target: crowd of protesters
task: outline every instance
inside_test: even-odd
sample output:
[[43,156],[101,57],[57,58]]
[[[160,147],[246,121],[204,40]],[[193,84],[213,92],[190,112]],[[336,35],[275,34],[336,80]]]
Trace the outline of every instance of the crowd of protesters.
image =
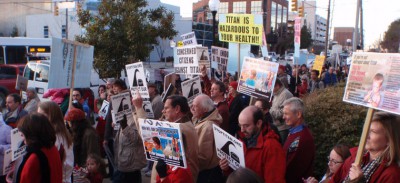
[[[4,150],[10,149],[10,130],[17,127],[23,135],[27,153],[15,163],[14,170],[7,175],[0,176],[0,183],[7,182],[102,182],[104,177],[108,177],[115,183],[142,182],[142,172],[154,182],[216,183],[227,182],[284,182],[293,183],[306,182],[310,183],[327,182],[398,182],[400,178],[400,118],[396,115],[384,112],[374,112],[361,164],[355,164],[355,155],[358,149],[339,144],[333,147],[328,156],[328,164],[324,177],[319,180],[313,174],[317,147],[315,147],[313,134],[304,118],[306,112],[302,98],[315,91],[334,86],[346,80],[348,72],[346,67],[339,69],[324,67],[321,73],[317,70],[309,70],[306,65],[291,68],[291,66],[279,66],[272,99],[260,98],[254,99],[238,91],[237,73],[234,77],[228,73],[216,72],[216,77],[210,76],[205,67],[201,68],[202,94],[198,95],[189,106],[188,98],[178,95],[169,95],[163,103],[160,94],[163,87],[153,83],[147,84],[155,119],[179,124],[182,135],[182,141],[187,163],[187,168],[170,166],[162,158],[155,162],[146,160],[138,119],[147,117],[143,106],[143,100],[139,94],[132,98],[133,114],[133,122],[129,124],[126,116],[121,120],[119,128],[115,128],[112,113],[111,96],[130,91],[122,79],[108,79],[107,84],[99,87],[99,98],[95,99],[88,97],[83,90],[73,89],[71,101],[72,106],[64,107],[69,101],[69,91],[64,89],[52,90],[47,95],[52,97],[52,101],[40,101],[34,88],[27,89],[28,100],[23,103],[19,94],[11,94],[7,96],[6,103],[7,111],[0,120],[0,165],[3,165]],[[212,126],[216,125],[243,142],[244,147],[245,167],[234,170],[230,167],[227,159],[218,157]],[[93,112],[98,113],[104,100],[110,102],[108,113],[95,119],[96,123],[92,123]],[[82,179],[72,173],[78,167],[86,167],[87,173]],[[176,89],[180,88],[181,80],[177,76]],[[103,158],[108,158],[108,174]],[[159,139],[153,138],[154,144],[160,144]]]

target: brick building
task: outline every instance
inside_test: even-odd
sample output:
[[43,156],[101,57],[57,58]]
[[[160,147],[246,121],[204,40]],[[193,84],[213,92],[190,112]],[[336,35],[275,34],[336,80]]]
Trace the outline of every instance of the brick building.
[[[346,40],[348,39],[352,40],[353,38],[354,28],[352,27],[334,27],[334,36],[333,41],[337,41],[339,45],[346,46],[348,46]],[[352,43],[353,42],[349,43],[352,44]]]

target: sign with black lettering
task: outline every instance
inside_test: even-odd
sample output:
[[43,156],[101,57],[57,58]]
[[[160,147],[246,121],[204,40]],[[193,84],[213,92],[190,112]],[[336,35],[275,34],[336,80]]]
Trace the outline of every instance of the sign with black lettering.
[[195,34],[195,32],[191,32],[189,33],[188,33],[181,35],[183,46],[196,45],[197,45],[197,40]]
[[217,155],[220,159],[224,158],[228,160],[229,164],[230,167],[234,170],[238,169],[240,167],[245,167],[245,162],[243,144],[242,142],[231,135],[230,134],[219,127],[217,125],[213,124],[213,130]]
[[130,92],[124,92],[119,94],[111,96],[111,101],[113,108],[113,112],[111,113],[113,120],[114,126],[119,126],[121,121],[125,119],[126,121],[127,119],[127,124],[130,125],[133,123],[133,118],[131,101],[131,97],[129,93]]
[[11,130],[11,145],[12,157],[12,161],[14,161],[25,154],[25,150],[26,146],[24,142],[24,140],[21,133],[18,129],[19,128],[14,128],[16,129]]
[[239,43],[257,45],[262,45],[262,38],[263,28],[262,24],[255,24],[255,16],[258,16],[262,18],[262,15],[244,14],[220,14],[219,18],[220,22],[218,27],[219,37],[220,41],[227,42]]
[[176,54],[174,61],[175,73],[178,74],[190,75],[193,74],[200,73],[198,69],[199,64],[199,60],[197,55],[197,45],[193,45],[195,46],[188,46],[175,48],[177,49]]
[[187,166],[186,158],[183,145],[182,136],[179,123],[170,123],[170,122],[139,118],[139,124],[140,128],[141,136],[143,140],[143,146],[145,151],[146,159],[152,161],[156,161],[160,158],[164,160],[168,165],[186,168]]
[[218,67],[217,69],[221,71],[227,71],[227,67],[229,54],[229,49],[220,47],[212,46],[211,50],[211,54],[212,62],[214,62],[218,63]]
[[9,150],[4,150],[4,154],[3,165],[3,174],[1,175],[7,175],[12,169],[14,163],[12,161],[12,153],[11,149],[7,149]]

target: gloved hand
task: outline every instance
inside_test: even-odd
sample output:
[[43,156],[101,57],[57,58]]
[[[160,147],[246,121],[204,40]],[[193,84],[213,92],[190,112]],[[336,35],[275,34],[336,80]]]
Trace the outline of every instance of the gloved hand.
[[158,159],[158,164],[157,162],[156,169],[158,174],[160,178],[165,178],[167,175],[167,166],[164,160],[162,159]]
[[125,113],[123,117],[123,118],[120,122],[121,128],[124,129],[127,127],[127,119]]

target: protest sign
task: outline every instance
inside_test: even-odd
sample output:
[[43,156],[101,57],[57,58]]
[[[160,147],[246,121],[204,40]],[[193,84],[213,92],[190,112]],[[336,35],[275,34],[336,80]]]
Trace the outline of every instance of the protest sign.
[[318,70],[321,75],[322,73],[322,69],[324,64],[325,58],[325,56],[321,56],[317,55],[315,58],[314,65],[313,63],[312,70]]
[[148,119],[141,119],[140,117],[139,121],[141,136],[143,140],[143,145],[145,152],[146,158],[147,160],[156,161],[160,158],[164,160],[166,164],[174,166],[182,167],[186,168],[187,164],[182,140],[182,136],[180,128],[179,123],[172,123],[154,120]]
[[219,18],[220,20],[218,27],[219,37],[220,41],[226,42],[243,43],[245,44],[260,45],[262,44],[262,36],[263,28],[262,24],[255,24],[255,16],[261,16],[263,15],[243,14],[220,14]]
[[25,154],[25,149],[26,145],[24,144],[24,140],[22,136],[20,130],[19,132],[18,128],[14,128],[16,129],[11,130],[11,143],[12,157],[12,161],[14,161]]
[[14,163],[12,161],[12,150],[10,149],[6,149],[8,150],[4,150],[4,154],[3,165],[3,175],[7,175],[12,169]]
[[213,62],[217,62],[218,63],[218,67],[217,69],[224,72],[227,71],[227,67],[229,54],[229,50],[227,48],[223,48],[214,46],[212,46],[211,50],[211,57]]
[[199,62],[198,69],[196,69],[197,73],[195,74],[201,74],[200,70],[204,65],[206,68],[210,68],[211,67],[210,62],[209,56],[208,47],[197,47],[197,55]]
[[266,61],[249,57],[245,57],[244,60],[241,71],[238,86],[238,92],[258,98],[259,97],[264,97],[268,99],[271,99],[277,75],[279,65],[278,63]]
[[245,167],[245,162],[243,144],[242,142],[231,135],[230,134],[219,127],[217,125],[213,124],[213,130],[214,136],[217,155],[220,159],[224,158],[229,161],[229,166],[234,170],[238,169],[240,167]]
[[132,97],[136,97],[138,91],[143,100],[143,109],[146,111],[147,117],[152,118],[154,117],[153,110],[151,104],[149,107],[148,105],[150,102],[150,98],[148,90],[146,77],[142,62],[139,62],[135,63],[126,65],[127,74],[128,76],[128,80],[131,92]]
[[129,93],[130,92],[124,92],[119,94],[111,96],[111,103],[113,107],[112,116],[114,124],[115,125],[119,126],[121,121],[125,118],[127,120],[127,124],[130,125],[133,123],[133,118],[131,101],[131,97]]
[[297,17],[296,16],[295,21],[294,30],[295,28],[294,45],[295,49],[294,56],[295,57],[293,61],[295,65],[296,63],[297,65],[296,61],[300,56],[300,47],[301,31],[301,17]]
[[184,81],[181,83],[182,89],[182,95],[188,99],[189,104],[191,104],[196,96],[202,94],[201,86],[200,81],[200,77],[195,77],[195,78]]
[[105,100],[104,99],[101,107],[99,111],[99,117],[103,117],[101,118],[105,119],[109,109],[109,102]]
[[191,46],[179,47],[177,49],[176,56],[174,55],[175,56],[174,61],[175,73],[178,74],[194,74],[200,72],[195,70],[198,69],[198,62],[197,49],[198,45],[193,45],[195,46]]
[[173,83],[170,83],[167,89],[167,90],[164,91],[161,96],[163,104],[164,103],[165,103],[168,97],[169,96],[173,95],[175,92],[175,87],[171,84]]
[[400,64],[400,54],[391,54],[371,53],[353,52],[352,62],[347,80],[347,83],[343,100],[347,102],[364,106],[397,114],[400,114]]
[[181,35],[183,45],[185,46],[192,45],[197,45],[197,40],[195,34],[195,32],[192,32],[188,33]]
[[26,91],[27,89],[28,83],[28,79],[20,75],[17,75],[17,79],[15,89],[18,90]]
[[[77,42],[73,42],[69,41],[67,42],[57,38],[52,38],[51,57],[50,67],[48,79],[48,88],[70,88],[72,81],[72,74],[73,66],[75,65],[74,79],[74,83],[73,87],[78,88],[85,88],[90,87],[91,73],[92,68],[93,60],[94,47],[89,45],[84,45]],[[74,56],[76,60],[74,65]],[[45,76],[40,78],[46,78]]]

